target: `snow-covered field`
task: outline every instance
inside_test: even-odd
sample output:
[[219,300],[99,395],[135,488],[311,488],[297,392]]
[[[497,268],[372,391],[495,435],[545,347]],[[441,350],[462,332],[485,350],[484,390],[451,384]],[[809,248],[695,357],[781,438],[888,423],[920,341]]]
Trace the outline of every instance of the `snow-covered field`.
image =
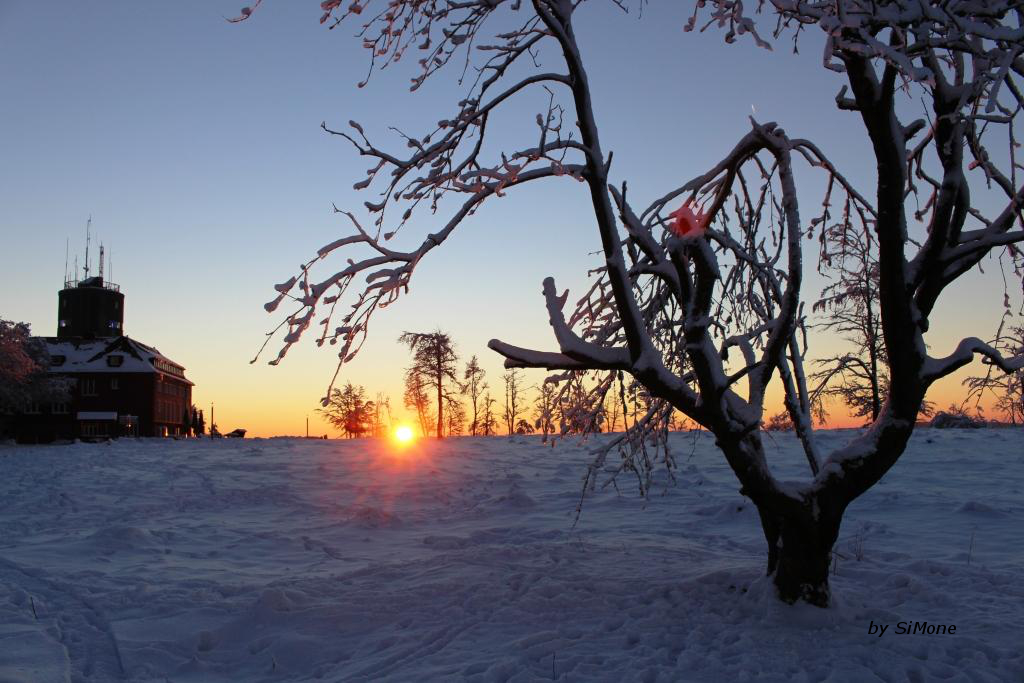
[[[112,444],[35,447],[0,446],[0,681],[333,681],[394,680],[729,681],[1024,681],[1024,433],[1020,430],[917,430],[908,453],[878,487],[852,505],[842,530],[832,609],[781,605],[762,576],[766,548],[755,516],[706,434],[675,434],[674,449],[680,463],[677,486],[659,485],[648,500],[639,499],[627,480],[588,499],[578,526],[572,526],[588,445],[565,441],[553,450],[533,438],[464,438],[420,443],[401,453],[389,443],[291,440],[191,441],[122,440]],[[767,441],[781,476],[803,477],[804,460],[791,435]],[[956,625],[955,635],[896,635],[900,620]],[[849,437],[849,432],[825,432],[826,447]],[[883,637],[868,634],[870,623],[890,625]]]

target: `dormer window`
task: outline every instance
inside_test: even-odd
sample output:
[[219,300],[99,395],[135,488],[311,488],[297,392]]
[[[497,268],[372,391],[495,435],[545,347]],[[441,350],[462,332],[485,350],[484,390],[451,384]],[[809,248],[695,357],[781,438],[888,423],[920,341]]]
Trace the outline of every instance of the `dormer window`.
[[113,354],[106,357],[108,367],[121,367],[125,356],[117,354]]
[[62,366],[66,362],[66,357],[63,355],[52,355],[51,358],[51,366],[56,367]]

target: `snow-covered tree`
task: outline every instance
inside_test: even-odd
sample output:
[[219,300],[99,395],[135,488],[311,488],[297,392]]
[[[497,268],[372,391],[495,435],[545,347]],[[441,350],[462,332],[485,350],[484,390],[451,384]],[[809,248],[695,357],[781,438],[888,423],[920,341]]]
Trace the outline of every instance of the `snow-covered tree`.
[[[386,151],[352,121],[347,130],[324,129],[349,141],[370,163],[369,174],[354,187],[379,190],[379,199],[365,203],[375,227],[368,229],[349,211],[354,232],[323,247],[295,276],[278,286],[271,312],[288,296],[298,305],[281,323],[287,330],[277,363],[323,310],[321,340],[339,344],[341,364],[350,359],[365,339],[372,314],[405,292],[415,269],[486,201],[540,180],[576,184],[589,200],[603,252],[589,288],[572,310],[551,277],[543,282],[543,296],[558,349],[538,352],[493,339],[488,346],[506,358],[506,365],[592,374],[596,409],[611,386],[599,373],[625,372],[653,398],[644,414],[600,452],[588,475],[588,484],[603,470],[607,453],[618,452],[627,471],[647,473],[657,460],[648,449],[651,438],[661,444],[662,462],[671,464],[664,437],[675,409],[712,432],[744,495],[756,505],[767,544],[767,569],[782,600],[829,604],[829,564],[845,508],[882,478],[903,453],[929,386],[980,356],[1006,373],[1024,366],[975,336],[966,337],[945,357],[929,355],[925,340],[930,317],[943,291],[993,251],[1024,240],[1016,153],[1024,62],[1020,7],[1016,0],[955,0],[939,3],[916,0],[768,0],[753,7],[772,14],[773,35],[802,40],[815,25],[824,35],[824,65],[845,82],[835,102],[857,122],[876,161],[875,187],[863,193],[809,140],[791,136],[775,123],[756,122],[719,161],[641,209],[634,206],[625,180],[613,174],[612,154],[606,150],[574,21],[586,0],[370,0],[348,4],[323,2],[323,20],[333,25],[356,13],[366,17],[360,35],[377,67],[417,54],[413,90],[454,60],[465,70],[467,91],[451,115],[417,134],[401,135],[402,151]],[[834,225],[851,234],[869,229],[877,245],[880,322],[890,388],[871,427],[829,453],[815,439],[804,363],[808,339],[803,313],[803,241]],[[810,471],[805,482],[779,481],[769,465],[760,430],[768,384],[777,379]],[[509,101],[532,89],[544,94],[548,105],[536,115],[535,138],[496,154],[483,142]],[[719,25],[729,43],[744,37],[770,48],[741,0],[700,0],[687,27]],[[442,210],[457,203],[411,251],[395,249],[387,243],[417,209]],[[798,174],[822,173],[823,211],[809,221],[801,215],[796,183]],[[370,249],[320,280],[311,275],[316,262],[352,248]],[[334,307],[358,278],[352,304]],[[714,94],[704,93],[698,105],[715,107]],[[1010,251],[1006,261],[1023,266],[1020,251]],[[913,238],[909,218],[923,222]],[[637,106],[657,106],[657,93]],[[674,112],[685,127],[686,111]]]
[[43,403],[68,400],[69,384],[67,380],[53,376],[49,373],[50,357],[43,341],[32,336],[30,324],[0,319],[0,411],[19,413],[32,403]]

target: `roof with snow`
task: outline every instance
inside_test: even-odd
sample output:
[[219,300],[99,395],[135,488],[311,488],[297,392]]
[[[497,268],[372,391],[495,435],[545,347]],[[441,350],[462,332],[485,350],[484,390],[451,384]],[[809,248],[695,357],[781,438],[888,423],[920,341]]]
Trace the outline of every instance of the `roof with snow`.
[[51,373],[161,373],[170,375],[190,385],[194,384],[184,377],[185,368],[164,356],[156,349],[126,336],[112,338],[94,339],[60,339],[53,337],[43,338],[51,358]]

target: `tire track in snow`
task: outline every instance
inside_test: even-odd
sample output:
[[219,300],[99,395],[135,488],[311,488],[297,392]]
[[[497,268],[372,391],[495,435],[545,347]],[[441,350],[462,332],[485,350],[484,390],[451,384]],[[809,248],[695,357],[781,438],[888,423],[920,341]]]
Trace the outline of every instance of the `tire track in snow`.
[[6,559],[0,557],[0,577],[3,581],[19,587],[28,593],[44,600],[46,609],[58,633],[60,642],[67,652],[72,669],[72,681],[125,679],[124,667],[116,637],[108,621],[92,603],[67,584],[41,576]]
[[476,623],[454,626],[443,627],[417,645],[405,648],[384,658],[383,660],[361,670],[345,680],[377,680],[396,671],[409,662],[440,652],[455,640],[462,633],[475,627]]

